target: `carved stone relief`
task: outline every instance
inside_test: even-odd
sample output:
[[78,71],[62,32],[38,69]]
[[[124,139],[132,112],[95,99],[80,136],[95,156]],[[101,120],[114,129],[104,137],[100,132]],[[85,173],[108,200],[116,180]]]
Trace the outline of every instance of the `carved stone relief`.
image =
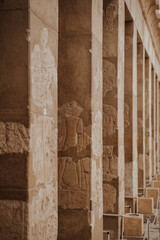
[[106,1],[106,5],[104,9],[104,12],[106,20],[106,30],[109,31],[113,31],[116,17],[117,17],[118,13],[118,5],[116,0],[114,0],[109,3],[109,5]]
[[103,94],[105,96],[109,90],[110,92],[115,86],[116,88],[116,82],[117,78],[116,73],[116,68],[114,64],[106,60],[104,61],[103,62],[103,69],[104,67],[103,76],[104,80],[103,81]]
[[116,204],[116,200],[117,196],[116,188],[109,184],[103,184],[103,203],[104,213],[108,213],[109,212],[114,213],[114,205]]
[[90,143],[90,137],[85,131],[83,122],[82,118],[79,117],[83,110],[83,108],[78,105],[77,102],[74,101],[69,103],[65,104],[59,108],[59,113],[58,130],[59,128],[58,147],[59,151],[64,151],[71,147],[77,147],[77,151],[79,152],[85,149]]
[[103,149],[103,180],[106,181],[111,181],[113,179],[118,177],[118,158],[113,152],[114,146],[104,146]]
[[18,201],[0,200],[0,239],[3,240],[8,240],[6,239],[15,240],[13,239],[20,240],[25,240],[27,239],[26,228],[27,222],[26,207],[26,203]]
[[25,151],[29,151],[29,132],[28,130],[23,124],[15,122],[0,122],[0,154],[11,153],[22,153]]
[[132,196],[133,182],[133,173],[132,175],[133,169],[133,162],[127,162],[129,163],[125,163],[125,195],[128,196]]
[[52,89],[56,87],[57,87],[57,73],[55,61],[54,57],[49,47],[47,47],[48,39],[48,29],[44,26],[41,32],[41,38],[40,36],[41,45],[36,44],[32,53],[31,58],[31,68],[32,88],[32,96],[34,101],[37,106],[45,108],[53,105],[52,94]]
[[130,126],[129,115],[129,105],[125,103],[124,104],[124,128],[128,128]]
[[112,135],[116,132],[117,128],[117,112],[116,108],[111,105],[104,104],[103,107],[103,132],[104,136]]
[[89,195],[90,175],[90,159],[88,158],[83,158],[79,160],[76,162],[73,161],[71,157],[62,157],[64,158],[59,158],[59,172],[58,176],[59,190],[59,207],[61,207],[65,209],[70,208],[74,209],[75,208],[80,208],[84,209],[87,208],[88,203],[89,199]]

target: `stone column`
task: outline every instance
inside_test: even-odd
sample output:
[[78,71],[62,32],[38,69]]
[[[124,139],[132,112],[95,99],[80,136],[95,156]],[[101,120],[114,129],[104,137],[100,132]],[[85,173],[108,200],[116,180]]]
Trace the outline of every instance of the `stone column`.
[[138,139],[138,187],[140,188],[144,188],[145,186],[145,159],[144,155],[145,149],[144,139],[145,133],[145,97],[144,91],[145,87],[144,70],[144,50],[143,45],[141,41],[140,40],[137,44],[137,115],[138,133],[137,131]]
[[125,82],[124,87],[125,115],[126,113],[125,120],[124,140],[125,154],[125,196],[136,197],[138,192],[138,185],[137,162],[137,53],[137,33],[133,21],[126,21],[125,26]]
[[59,81],[58,85],[59,97],[59,136],[58,140],[59,146],[59,184],[59,216],[58,239],[63,239],[67,240],[74,239],[78,240],[99,239],[103,239],[103,207],[102,184],[102,20],[103,8],[101,0],[59,0]]
[[160,157],[159,152],[160,147],[159,146],[160,142],[159,141],[159,131],[160,125],[159,127],[160,123],[159,112],[160,114],[159,106],[160,108],[159,101],[159,79],[157,76],[157,163],[158,173],[159,171],[160,164],[159,161],[159,155]]
[[154,139],[155,145],[154,146],[155,152],[155,156],[156,170],[156,174],[158,170],[158,165],[157,150],[157,76],[155,73],[155,100],[154,98],[155,106],[154,104],[155,108],[155,111],[154,109],[155,115],[154,113],[155,117],[155,141]]
[[149,57],[149,98],[148,96],[149,102],[149,135],[148,133],[149,137],[149,161],[150,169],[149,167],[150,173],[150,181],[152,181],[152,171],[153,173],[152,167],[153,169],[152,160],[152,69],[151,60]]
[[[104,0],[103,3],[104,7],[103,26],[103,185],[104,221],[104,229],[110,231],[111,239],[120,239],[120,220],[115,214],[124,214],[124,1],[112,0]],[[125,124],[128,125],[128,108],[125,106]]]
[[1,1],[0,6],[0,19],[1,23],[0,34],[0,50],[1,54],[0,77],[0,137],[1,135],[0,147],[0,240],[19,239],[23,240],[44,239],[57,239],[57,153],[57,75],[58,19],[58,8],[57,1],[31,1],[29,6],[29,1]]
[[149,92],[150,94],[149,89],[149,59],[146,55],[145,58],[145,167],[146,171],[145,176],[146,174],[146,179],[147,183],[152,180],[152,165],[149,156],[150,155],[149,148],[150,131],[149,124],[149,95],[150,97]]
[[152,177],[154,178],[156,174],[156,166],[155,151],[155,72],[153,67],[152,65],[151,76],[151,89],[152,93],[150,94],[152,94],[151,101],[151,114],[152,130]]

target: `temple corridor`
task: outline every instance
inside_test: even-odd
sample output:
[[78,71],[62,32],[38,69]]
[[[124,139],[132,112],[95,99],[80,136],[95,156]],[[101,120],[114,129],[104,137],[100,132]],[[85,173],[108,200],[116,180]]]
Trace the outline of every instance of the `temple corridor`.
[[137,240],[160,240],[160,0],[0,0],[0,180],[0,240]]

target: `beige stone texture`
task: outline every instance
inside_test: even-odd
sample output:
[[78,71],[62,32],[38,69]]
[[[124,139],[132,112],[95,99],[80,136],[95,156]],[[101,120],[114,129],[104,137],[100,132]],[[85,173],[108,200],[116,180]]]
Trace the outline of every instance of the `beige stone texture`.
[[23,240],[27,240],[27,205],[25,202],[21,201],[20,201],[0,200],[0,227],[1,225],[0,238],[1,240],[16,239]]
[[159,188],[146,188],[146,196],[150,198],[153,198],[155,202],[157,201],[159,193]]
[[157,174],[156,176],[156,180],[159,181],[160,179],[160,174]]
[[142,236],[144,232],[143,219],[143,215],[139,214],[128,214],[124,216],[124,236]]
[[[96,0],[90,1],[67,0],[59,2],[59,58],[58,62],[59,78],[58,86],[59,96],[59,117],[58,121],[59,129],[58,141],[59,169],[59,213],[60,211],[59,219],[60,225],[58,237],[60,239],[88,239],[91,234],[93,239],[103,238],[103,202],[102,179],[102,29],[103,1]],[[70,225],[68,220],[67,211],[72,220]],[[85,225],[80,223],[81,219],[85,219]],[[93,207],[90,213],[90,203]],[[66,229],[65,223],[67,223],[68,229]],[[77,214],[77,221],[74,220]],[[86,229],[87,233],[83,230]]]
[[160,181],[153,181],[152,183],[153,187],[158,188],[160,189]]
[[142,197],[143,198],[139,198],[137,199],[138,213],[141,214],[154,214],[154,202],[153,200],[155,199],[147,197],[146,198]]

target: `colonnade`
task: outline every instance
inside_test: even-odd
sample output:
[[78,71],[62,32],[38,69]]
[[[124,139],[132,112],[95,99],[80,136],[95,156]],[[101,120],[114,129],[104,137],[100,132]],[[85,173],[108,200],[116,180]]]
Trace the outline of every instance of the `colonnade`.
[[128,211],[127,206],[135,213],[137,200],[152,185],[159,172],[159,138],[160,126],[159,122],[160,86],[159,82],[160,74],[160,67],[156,49],[143,12],[142,6],[138,0],[45,0],[26,1],[0,2],[0,51],[1,55],[0,74],[0,220],[0,239],[41,240],[39,239],[58,240],[102,240],[108,233],[113,240],[122,238],[122,219]]

